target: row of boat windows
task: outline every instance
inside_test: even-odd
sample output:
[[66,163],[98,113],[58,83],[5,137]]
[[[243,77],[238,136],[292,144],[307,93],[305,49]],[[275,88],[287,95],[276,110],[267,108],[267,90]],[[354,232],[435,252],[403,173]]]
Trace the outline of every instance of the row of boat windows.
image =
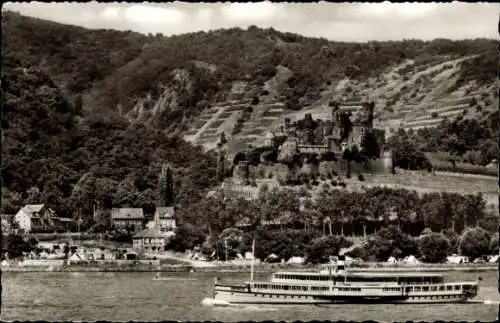
[[360,276],[356,277],[350,276],[345,277],[341,276],[315,275],[282,274],[275,274],[275,279],[294,280],[319,281],[337,281],[341,282],[346,280],[350,282],[397,282],[407,284],[419,284],[434,283],[438,283],[442,282],[442,277],[364,277]]
[[383,291],[386,292],[395,292],[400,291],[400,288],[383,288]]
[[[259,284],[255,284],[254,286],[255,288],[264,289],[285,290],[293,290],[306,291],[308,290],[308,286],[295,286],[279,285]],[[338,288],[337,287],[338,291],[349,292],[361,292],[361,288],[349,287],[340,287],[342,288]],[[310,290],[313,291],[329,291],[329,287],[327,286],[310,286]]]
[[[440,291],[451,291],[455,290],[457,291],[461,289],[461,285],[449,285],[447,286],[424,286],[406,287],[406,292],[417,292]],[[308,286],[292,286],[284,285],[262,284],[255,284],[253,288],[264,289],[281,290],[304,291],[308,291]],[[330,287],[326,286],[311,286],[309,290],[316,291],[328,291]],[[349,291],[351,292],[356,291],[360,292],[362,288],[348,287],[341,287],[337,289],[340,291]],[[395,287],[388,287],[381,289],[385,292],[397,292],[402,289]],[[231,290],[244,290],[244,288],[238,287],[232,287]]]
[[[294,286],[282,285],[262,284],[255,284],[254,286],[255,288],[264,289],[284,290],[294,290],[298,291],[299,290],[306,291],[308,290],[308,286]],[[325,290],[328,290],[328,287],[326,287],[327,289]]]
[[[342,282],[346,280],[346,277],[342,276],[313,275],[305,275],[283,274],[277,274],[273,277],[276,279],[293,280],[319,281],[337,281]],[[354,282],[393,282],[398,281],[393,277],[351,277],[347,276],[347,281]]]
[[[460,290],[461,286],[459,285],[449,285],[447,286],[427,286],[419,287],[417,286],[413,287],[414,290],[412,291],[417,292],[423,291],[424,292],[431,290],[429,291],[444,291],[446,287],[446,290],[449,291],[456,290]],[[410,289],[412,287],[407,287],[407,292],[409,288]]]
[[361,292],[361,288],[338,288],[339,291],[352,292]]

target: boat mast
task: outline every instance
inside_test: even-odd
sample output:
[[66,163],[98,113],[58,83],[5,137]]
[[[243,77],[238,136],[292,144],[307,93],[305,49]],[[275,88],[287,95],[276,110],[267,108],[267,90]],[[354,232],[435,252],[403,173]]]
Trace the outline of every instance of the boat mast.
[[253,281],[254,266],[255,250],[255,238],[253,239],[252,248],[252,254],[251,269],[251,273],[250,280]]

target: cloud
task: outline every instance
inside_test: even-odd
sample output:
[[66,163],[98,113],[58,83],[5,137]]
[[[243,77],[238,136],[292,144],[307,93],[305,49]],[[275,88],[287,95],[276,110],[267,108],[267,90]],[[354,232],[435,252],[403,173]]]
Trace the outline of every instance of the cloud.
[[280,8],[277,4],[266,1],[265,2],[251,3],[232,3],[221,8],[223,13],[229,20],[234,21],[241,21],[245,22],[252,21],[263,21],[268,20],[280,14]]
[[208,8],[202,8],[196,11],[196,18],[200,20],[208,21],[209,20],[214,16],[214,12],[212,9]]
[[107,20],[114,21],[118,21],[121,19],[120,14],[121,8],[115,7],[107,7],[101,12],[99,16]]
[[147,34],[159,32],[169,35],[221,28],[240,27],[244,28],[253,24],[263,28],[272,27],[283,32],[293,32],[313,37],[324,37],[331,40],[360,41],[377,40],[397,40],[407,38],[427,39],[440,38],[460,39],[480,37],[497,38],[498,5],[490,3],[388,3],[327,3],[323,2],[309,3],[272,3],[268,1],[252,3],[197,3],[175,2],[159,4],[139,3],[99,3],[94,1],[85,3],[44,3],[40,2],[18,3],[5,3],[3,8],[18,11],[22,14],[63,23],[83,26],[87,28],[107,28],[121,30],[131,30]]
[[173,8],[164,8],[155,6],[139,5],[133,5],[125,10],[125,18],[129,21],[134,23],[147,24],[158,24],[163,23],[174,24],[178,24],[182,23],[185,19],[185,14],[180,10]]
[[358,8],[356,8],[357,14],[358,17],[365,18],[401,19],[408,19],[425,17],[434,11],[436,4],[432,3],[393,3],[386,1],[379,3],[374,3],[358,4]]

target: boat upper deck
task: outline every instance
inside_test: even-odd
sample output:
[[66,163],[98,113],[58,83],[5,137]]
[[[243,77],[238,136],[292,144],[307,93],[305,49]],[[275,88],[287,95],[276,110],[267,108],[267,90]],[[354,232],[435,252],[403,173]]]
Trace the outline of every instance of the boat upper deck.
[[377,272],[354,270],[349,270],[345,271],[332,271],[331,273],[327,272],[308,272],[286,271],[280,271],[275,273],[274,275],[300,276],[340,276],[344,277],[346,274],[347,276],[360,277],[418,277],[426,278],[433,277],[443,277],[443,274],[439,273],[419,272]]
[[346,281],[354,283],[387,283],[410,284],[429,284],[442,283],[444,280],[443,275],[438,273],[424,273],[402,272],[398,273],[392,272],[388,273],[339,271],[330,273],[306,272],[291,272],[281,271],[273,274],[272,279],[273,282],[284,282],[289,281],[319,283],[327,281]]

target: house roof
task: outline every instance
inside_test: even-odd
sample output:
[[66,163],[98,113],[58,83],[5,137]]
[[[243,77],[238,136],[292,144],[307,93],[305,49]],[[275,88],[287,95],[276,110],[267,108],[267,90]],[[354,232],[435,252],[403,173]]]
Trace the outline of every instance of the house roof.
[[[31,216],[33,216],[33,213],[37,213],[41,211],[45,206],[45,204],[26,204],[21,210],[25,213]],[[53,211],[49,208],[47,208],[50,213],[53,213]]]
[[157,227],[151,227],[153,228],[148,228],[143,230],[139,232],[135,235],[134,234],[133,239],[148,238],[165,238],[172,234],[168,233],[159,231],[161,230]]
[[28,204],[24,206],[24,209],[33,212],[38,212],[42,210],[44,206],[44,204]]
[[277,134],[274,138],[275,143],[278,145],[284,144],[282,143],[285,142],[288,137],[285,135],[281,134]]
[[157,216],[157,214],[160,219],[163,218],[173,218],[175,213],[174,208],[173,206],[169,206],[167,207],[157,207],[155,211],[155,216]]
[[111,211],[111,216],[113,220],[121,220],[119,219],[125,220],[140,219],[144,219],[143,209],[141,208],[113,208]]
[[57,217],[53,219],[60,222],[65,222],[67,223],[72,222],[75,220],[68,218]]
[[10,221],[12,221],[14,217],[14,215],[12,214],[0,214],[0,216],[1,220]]

